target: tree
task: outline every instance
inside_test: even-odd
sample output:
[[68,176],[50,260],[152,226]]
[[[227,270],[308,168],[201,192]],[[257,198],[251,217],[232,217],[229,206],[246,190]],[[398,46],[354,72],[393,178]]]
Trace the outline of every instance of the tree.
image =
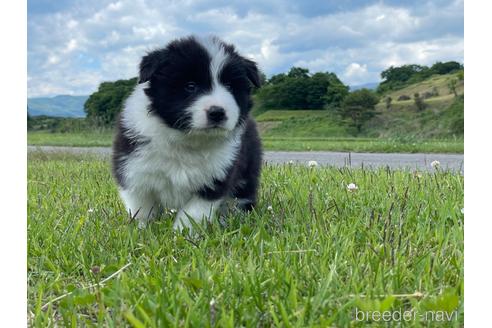
[[462,65],[459,63],[455,61],[449,61],[447,62],[437,62],[433,65],[430,68],[433,74],[438,74],[442,75],[451,73],[458,70],[462,69]]
[[426,66],[419,65],[413,64],[405,65],[398,67],[392,66],[385,70],[381,72],[381,77],[384,81],[380,83],[377,90],[379,94],[391,90],[395,90],[400,89],[404,87],[409,84],[421,81],[428,77],[432,74],[431,70]]
[[454,94],[454,97],[458,97],[457,90],[458,79],[454,78],[450,79],[448,79],[448,81],[447,85],[450,92]]
[[286,77],[286,74],[282,73],[274,75],[273,75],[267,80],[267,84],[273,85],[276,84],[280,83],[284,81]]
[[389,111],[391,108],[392,98],[389,96],[385,98],[386,111],[387,110]]
[[292,67],[289,71],[287,75],[288,77],[297,78],[308,78],[309,76],[309,70],[305,68],[297,67]]
[[373,92],[367,89],[361,89],[352,92],[345,98],[340,109],[340,113],[342,117],[350,119],[352,124],[357,130],[360,133],[365,122],[369,120],[377,114],[375,107],[379,100],[377,95]]
[[99,86],[97,91],[92,94],[84,104],[84,110],[86,113],[89,120],[93,122],[105,125],[113,123],[116,117],[121,110],[124,102],[134,88],[137,82],[137,78],[133,78],[128,80],[120,80],[113,82],[102,82]]
[[457,77],[459,80],[460,81],[464,81],[464,70],[462,70],[458,72]]
[[335,108],[339,108],[346,97],[349,93],[349,87],[343,84],[334,73],[328,73],[328,79],[329,83],[326,89],[326,92],[324,97],[325,105],[331,107]]
[[341,102],[348,93],[348,87],[343,84],[334,73],[320,72],[310,75],[307,69],[296,67],[292,67],[287,74],[278,74],[271,77],[266,84],[256,94],[261,106],[268,109],[322,109],[327,106],[331,108],[339,107]]
[[419,93],[415,93],[414,96],[414,102],[416,106],[418,111],[423,111],[427,106],[427,105],[424,101],[424,100],[420,95]]

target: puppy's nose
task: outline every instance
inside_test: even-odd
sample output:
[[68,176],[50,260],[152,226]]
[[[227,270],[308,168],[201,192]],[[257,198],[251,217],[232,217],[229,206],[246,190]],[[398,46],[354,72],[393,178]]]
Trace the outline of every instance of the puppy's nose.
[[226,119],[225,111],[224,108],[217,106],[212,106],[207,110],[207,114],[208,120],[212,123],[220,123]]

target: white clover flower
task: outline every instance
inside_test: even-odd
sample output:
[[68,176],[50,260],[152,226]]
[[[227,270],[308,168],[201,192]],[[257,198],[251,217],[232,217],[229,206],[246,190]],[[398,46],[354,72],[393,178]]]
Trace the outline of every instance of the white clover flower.
[[93,208],[89,208],[88,211],[88,213],[93,213],[94,211],[94,209]]
[[461,208],[461,213],[464,214],[464,208]]
[[348,191],[353,192],[357,191],[358,190],[358,186],[356,184],[352,183],[351,183],[348,185],[347,186]]
[[293,165],[294,163],[293,159],[292,161],[291,159],[288,163],[289,165]]
[[313,160],[312,160],[308,162],[308,166],[311,167],[316,167],[318,166],[318,162]]
[[169,212],[172,214],[176,214],[177,212],[177,210],[173,208],[169,209]]
[[268,211],[273,212],[273,208],[270,204],[267,208]]
[[439,161],[435,160],[433,161],[432,161],[430,165],[431,165],[431,167],[435,169],[439,169],[440,165],[441,165]]

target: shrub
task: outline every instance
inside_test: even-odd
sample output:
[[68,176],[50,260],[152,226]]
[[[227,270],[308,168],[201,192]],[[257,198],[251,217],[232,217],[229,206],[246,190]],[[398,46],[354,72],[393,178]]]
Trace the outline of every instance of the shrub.
[[408,96],[406,95],[401,95],[398,97],[398,101],[403,101],[412,99]]
[[414,96],[414,101],[418,111],[423,111],[427,106],[427,105],[424,101],[423,97],[420,96],[419,93],[415,93]]
[[386,109],[389,110],[391,109],[392,98],[388,96],[388,97],[385,98],[385,101]]
[[379,100],[378,96],[370,90],[366,89],[361,89],[350,93],[343,102],[340,112],[342,118],[347,118],[351,121],[351,125],[355,127],[359,133],[360,133],[365,122],[366,122],[377,114],[375,107]]

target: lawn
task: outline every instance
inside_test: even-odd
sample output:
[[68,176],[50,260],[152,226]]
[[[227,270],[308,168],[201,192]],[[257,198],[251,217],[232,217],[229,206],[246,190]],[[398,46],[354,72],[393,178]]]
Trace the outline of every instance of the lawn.
[[356,152],[402,153],[463,153],[464,149],[464,145],[463,140],[459,139],[453,140],[423,140],[391,138],[386,139],[372,138],[314,138],[276,137],[262,137],[263,146],[267,150],[306,151],[333,151]]
[[28,145],[69,146],[74,146],[95,147],[110,146],[112,143],[113,135],[113,131],[99,132],[71,132],[63,133],[59,132],[53,133],[46,131],[29,131],[27,134]]
[[[254,212],[247,215],[232,211],[226,219],[198,229],[195,236],[177,235],[172,229],[172,213],[166,214],[142,231],[128,218],[118,197],[108,163],[100,159],[64,154],[48,155],[30,152],[28,159],[28,312],[30,327],[58,326],[207,327],[268,327],[272,326],[297,327],[364,326],[368,321],[357,322],[354,316],[357,311],[413,311],[418,314],[412,325],[458,327],[463,326],[463,176],[446,172],[421,173],[384,170],[377,171],[295,166],[267,166],[263,170],[259,204]],[[452,317],[451,322],[437,322],[440,318],[421,315],[446,310]],[[350,192],[346,186],[354,182],[359,189]]]
[[[437,153],[463,153],[464,149],[464,144],[462,139],[426,140],[398,138],[389,138],[385,139],[375,138],[331,137],[324,138],[271,136],[268,134],[262,137],[264,148],[268,150],[305,151],[340,151],[363,152],[383,152],[387,153],[396,152],[414,153],[418,152]],[[62,146],[78,146],[85,147],[104,146],[108,147],[111,146],[113,137],[111,132],[77,133],[73,132],[69,133],[28,132],[28,145],[35,145]]]

